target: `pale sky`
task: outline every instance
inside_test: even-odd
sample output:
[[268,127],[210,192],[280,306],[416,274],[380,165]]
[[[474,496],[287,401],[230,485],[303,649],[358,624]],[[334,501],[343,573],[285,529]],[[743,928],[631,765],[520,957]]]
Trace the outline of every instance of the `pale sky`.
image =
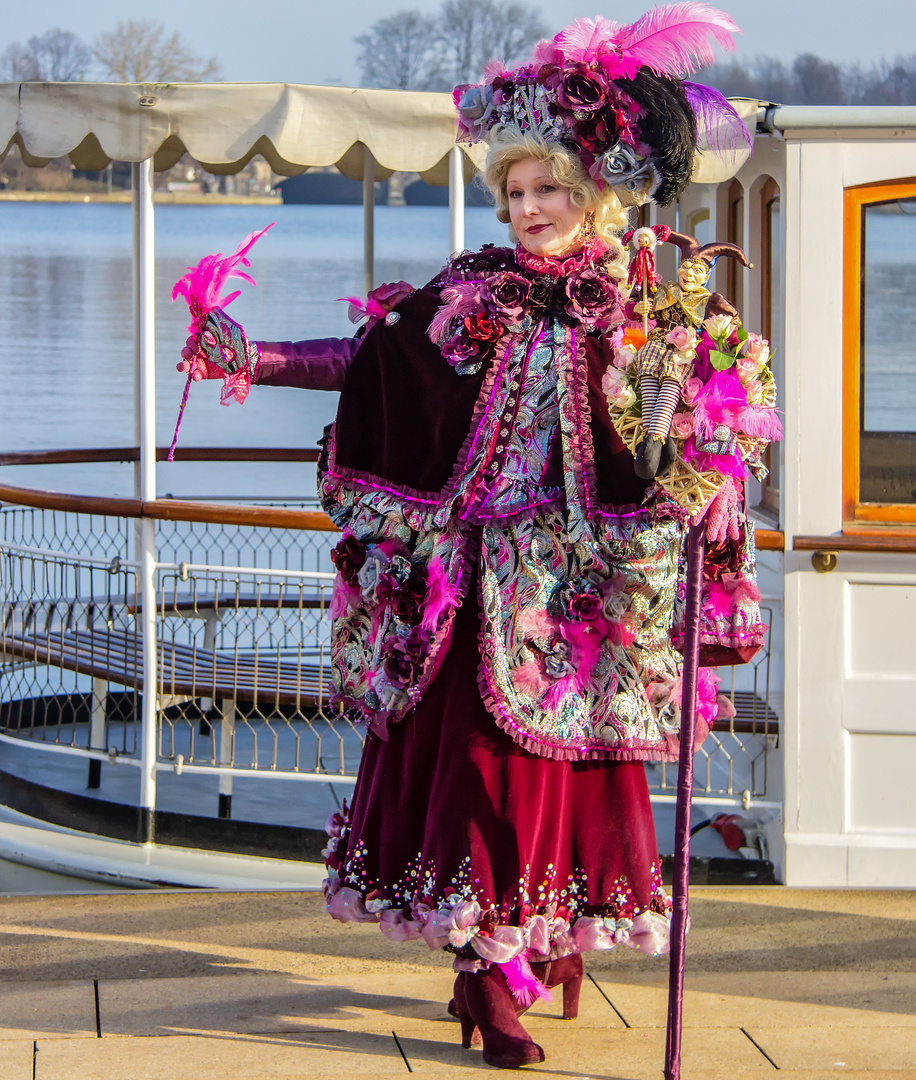
[[[227,80],[360,84],[353,39],[375,20],[409,8],[432,13],[440,6],[439,0],[273,0],[158,0],[154,4],[123,0],[34,0],[30,3],[6,3],[0,30],[0,48],[55,27],[72,31],[90,43],[96,33],[111,28],[120,18],[153,19],[180,31],[195,51],[204,56],[218,55]],[[788,61],[800,52],[813,52],[825,58],[845,63],[857,60],[866,64],[878,59],[916,53],[916,7],[906,0],[871,0],[867,4],[845,0],[733,0],[722,4],[744,32],[738,55],[772,55]],[[652,5],[644,0],[622,0],[589,8],[579,0],[548,0],[538,5],[553,33],[578,16],[600,14],[619,22],[632,21]]]

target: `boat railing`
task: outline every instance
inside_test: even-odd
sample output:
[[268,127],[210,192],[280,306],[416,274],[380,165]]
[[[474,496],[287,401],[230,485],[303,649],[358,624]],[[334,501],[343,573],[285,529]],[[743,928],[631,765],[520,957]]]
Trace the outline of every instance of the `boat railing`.
[[[200,806],[200,813],[230,818],[234,777],[349,783],[355,779],[364,737],[348,716],[332,707],[328,609],[334,580],[329,555],[337,530],[311,500],[287,500],[285,506],[168,499],[145,500],[65,494],[0,484],[0,743],[88,759],[86,787],[99,789],[104,768],[134,767],[146,774],[147,809],[155,810],[157,775],[218,777],[218,806]],[[769,647],[728,686],[737,711],[734,719],[719,724],[698,754],[697,795],[727,804],[765,800],[770,792],[768,764],[779,733],[779,697],[770,680]],[[0,465],[136,460],[134,449],[34,452],[0,455]],[[145,519],[155,522],[155,620],[141,618],[141,547],[137,525]],[[184,451],[200,460],[315,460],[317,451],[227,450]],[[664,801],[676,786],[675,766],[653,766],[649,773],[654,795]],[[142,698],[150,693],[155,701],[155,738],[144,736]],[[781,598],[763,605],[770,626]],[[781,547],[780,534],[769,534],[764,546]]]

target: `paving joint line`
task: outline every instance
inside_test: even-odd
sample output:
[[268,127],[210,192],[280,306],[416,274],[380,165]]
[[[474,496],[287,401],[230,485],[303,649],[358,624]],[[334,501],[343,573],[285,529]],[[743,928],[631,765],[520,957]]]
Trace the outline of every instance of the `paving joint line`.
[[37,1064],[37,1055],[38,1051],[37,1040],[33,1040],[32,1065],[32,1080],[36,1080]]
[[752,1044],[771,1065],[775,1070],[779,1071],[780,1067],[750,1034],[744,1027],[740,1027],[739,1029]]
[[631,1026],[624,1016],[617,1008],[590,973],[586,973],[588,978],[628,1030]]
[[96,1032],[97,1038],[102,1038],[100,1010],[100,1003],[99,982],[98,978],[93,978],[96,1028]]
[[405,1052],[395,1031],[392,1031],[393,1038],[408,1071],[412,1074],[413,1070]]

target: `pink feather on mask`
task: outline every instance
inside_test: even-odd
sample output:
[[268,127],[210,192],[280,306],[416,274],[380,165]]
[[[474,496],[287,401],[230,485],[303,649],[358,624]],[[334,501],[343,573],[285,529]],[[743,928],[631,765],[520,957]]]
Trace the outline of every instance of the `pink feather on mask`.
[[741,32],[735,23],[724,13],[703,3],[686,2],[656,8],[615,34],[613,43],[623,50],[624,58],[649,68],[658,74],[672,76],[683,76],[715,62],[716,56],[712,42],[717,43],[725,52],[735,49],[732,34]]
[[195,315],[195,329],[199,318],[197,312],[204,315],[217,308],[224,308],[240,295],[239,289],[225,297],[220,294],[230,278],[238,278],[255,286],[254,279],[238,267],[251,267],[247,254],[257,241],[277,223],[273,222],[260,231],[250,233],[241,243],[234,254],[226,257],[219,253],[206,256],[196,267],[188,268],[188,272],[177,281],[172,291],[172,301],[183,295]]

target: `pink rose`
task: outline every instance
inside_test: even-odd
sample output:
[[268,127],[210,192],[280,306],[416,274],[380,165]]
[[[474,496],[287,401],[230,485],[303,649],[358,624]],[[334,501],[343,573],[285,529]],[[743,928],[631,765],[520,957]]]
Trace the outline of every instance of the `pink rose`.
[[762,364],[759,359],[755,359],[746,355],[742,355],[737,358],[735,368],[740,382],[743,385],[753,380],[761,370]]
[[692,405],[703,386],[702,380],[695,377],[687,379],[682,388],[682,399],[687,405]]
[[762,365],[767,361],[769,354],[769,344],[767,340],[756,334],[749,332],[745,344],[745,354],[749,359],[757,361]]
[[680,412],[674,414],[672,421],[672,432],[675,437],[685,439],[694,433],[694,420],[692,414]]
[[684,350],[694,348],[696,344],[696,336],[694,330],[681,326],[675,326],[666,336],[666,341],[671,344],[678,350]]

